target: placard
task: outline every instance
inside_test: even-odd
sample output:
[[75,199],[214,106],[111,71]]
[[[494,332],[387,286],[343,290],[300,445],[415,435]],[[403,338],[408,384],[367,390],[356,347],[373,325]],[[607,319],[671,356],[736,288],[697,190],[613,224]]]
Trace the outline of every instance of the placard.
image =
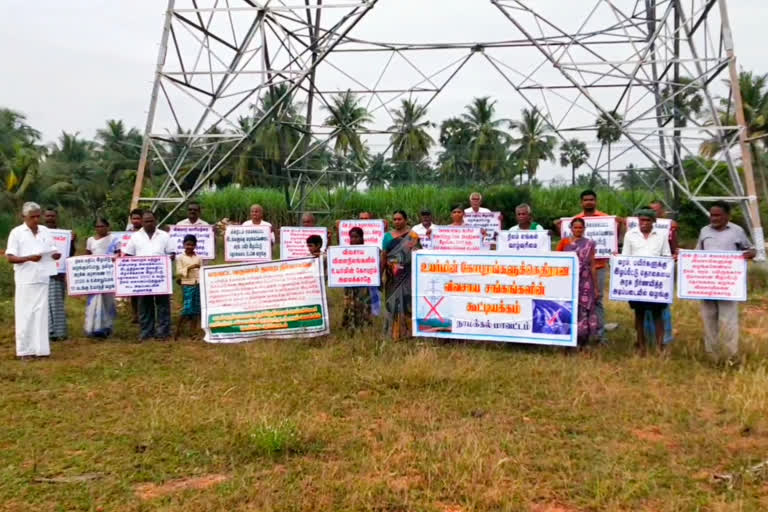
[[485,230],[484,244],[486,249],[490,248],[492,244],[496,242],[498,234],[502,227],[501,212],[472,212],[464,214],[464,221],[465,225]]
[[231,262],[244,261],[272,261],[272,232],[270,226],[258,225],[254,226],[228,225],[226,227],[224,239],[225,251],[225,261]]
[[[668,237],[672,227],[673,219],[656,219],[653,226],[659,232],[665,236]],[[638,217],[626,217],[626,228],[627,232],[633,229],[639,229],[639,221]]]
[[111,293],[115,293],[116,289],[114,257],[107,255],[91,255],[89,256],[79,256],[68,258],[66,268],[68,295],[72,296]]
[[674,285],[675,273],[674,258],[668,257],[612,256],[610,264],[610,300],[617,301],[633,301],[672,304],[674,299]]
[[202,326],[206,332],[205,340],[212,343],[231,343],[247,341],[259,338],[288,338],[320,336],[329,333],[328,309],[322,261],[319,257],[257,263],[222,265],[201,268],[201,298]]
[[361,245],[354,245],[350,246],[333,246],[328,248],[327,256],[328,272],[328,286],[332,288],[347,287],[377,287],[381,285],[380,276],[381,271],[380,260],[380,251],[378,247]]
[[53,242],[61,256],[58,260],[55,260],[56,267],[56,271],[58,274],[62,274],[66,273],[66,260],[71,254],[72,233],[70,230],[58,229],[49,229]]
[[318,235],[323,239],[323,251],[327,250],[328,246],[328,231],[326,227],[280,227],[280,259],[286,259],[301,258],[310,256],[306,241],[309,236]]
[[[585,232],[584,237],[593,240],[596,244],[595,259],[608,259],[618,251],[618,232],[615,216],[604,216],[600,217],[584,217],[585,225]],[[564,239],[571,236],[570,224],[573,218],[561,218],[561,238]]]
[[548,232],[539,230],[511,230],[500,232],[497,244],[497,250],[500,252],[514,254],[526,254],[548,252],[552,252],[551,239]]
[[481,230],[477,228],[461,226],[441,226],[432,228],[432,248],[435,250],[443,250],[464,251],[468,252],[481,251],[485,249],[483,237]]
[[545,255],[513,255],[487,251],[477,254],[446,251],[418,251],[412,254],[412,287],[413,335],[423,337],[487,340],[506,342],[576,347],[577,343],[578,297],[578,257],[573,253],[553,253]]
[[341,220],[338,225],[339,233],[339,245],[344,246],[350,245],[349,234],[349,230],[354,227],[359,227],[363,230],[364,236],[364,244],[381,247],[385,233],[384,220]]
[[130,240],[132,236],[135,232],[131,231],[119,231],[117,232],[113,231],[109,233],[119,240],[118,245],[120,252],[122,253]]
[[172,294],[172,284],[171,261],[169,256],[163,255],[159,256],[129,256],[117,258],[115,262],[116,296],[120,297],[158,295],[167,295]]
[[215,243],[215,236],[214,227],[209,225],[171,225],[169,229],[169,235],[176,247],[176,254],[184,254],[184,249],[183,240],[186,235],[193,234],[197,239],[196,254],[203,259],[211,260],[216,258]]
[[678,256],[678,298],[689,300],[711,300],[734,301],[742,302],[747,300],[747,262],[741,251],[702,251],[680,250]]

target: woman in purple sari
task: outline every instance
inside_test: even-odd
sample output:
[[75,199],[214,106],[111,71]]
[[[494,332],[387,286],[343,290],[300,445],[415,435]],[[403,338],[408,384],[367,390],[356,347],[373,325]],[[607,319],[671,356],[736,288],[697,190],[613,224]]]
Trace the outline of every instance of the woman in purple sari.
[[565,251],[576,252],[579,262],[579,291],[578,314],[578,345],[581,347],[589,343],[590,339],[598,335],[599,325],[596,309],[596,302],[602,292],[597,285],[597,275],[594,263],[594,258],[596,245],[594,241],[584,237],[585,225],[584,220],[580,218],[574,218],[571,222],[571,228],[572,236],[560,241],[556,251]]

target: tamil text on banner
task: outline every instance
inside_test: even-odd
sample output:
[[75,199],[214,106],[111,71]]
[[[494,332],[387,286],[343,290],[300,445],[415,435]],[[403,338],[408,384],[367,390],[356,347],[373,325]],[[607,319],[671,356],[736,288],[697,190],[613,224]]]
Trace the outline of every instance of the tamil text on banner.
[[183,241],[185,236],[190,234],[195,236],[197,240],[196,254],[202,258],[210,260],[215,259],[216,255],[215,248],[215,236],[214,227],[209,225],[171,225],[169,231],[169,235],[174,241],[176,248],[176,254],[184,254],[184,248]]
[[333,246],[328,248],[327,256],[328,270],[328,287],[358,287],[362,286],[375,287],[380,286],[380,254],[379,247],[359,245]]
[[225,256],[225,260],[229,262],[248,261],[256,262],[261,261],[272,261],[272,254],[271,227],[261,225],[253,226],[227,225],[225,232],[224,240]]
[[473,212],[464,214],[464,222],[467,226],[481,229],[485,231],[485,236],[484,241],[486,248],[490,247],[490,244],[496,242],[497,237],[502,225],[500,212]]
[[682,299],[701,300],[747,301],[747,262],[742,253],[737,251],[697,251],[681,250],[678,255],[678,297]]
[[381,247],[385,232],[384,220],[341,220],[338,225],[339,245],[346,246],[350,244],[349,230],[354,227],[358,227],[362,229],[364,234],[364,244]]
[[497,243],[497,251],[505,253],[518,254],[551,252],[551,239],[547,231],[527,230],[518,230],[516,231],[501,231]]
[[464,226],[441,226],[432,228],[432,249],[437,250],[444,250],[474,252],[481,251],[485,249],[482,232],[480,228],[476,228]]
[[68,258],[66,267],[68,294],[72,296],[109,293],[115,293],[116,289],[115,270],[115,262],[113,256],[103,255],[93,255],[91,256],[80,256]]
[[[618,233],[616,219],[614,216],[602,216],[600,217],[584,217],[585,225],[585,232],[584,237],[593,240],[596,244],[596,248],[595,259],[608,259],[618,251]],[[572,233],[570,227],[572,218],[563,218],[561,221],[561,238],[564,239],[570,237]]]
[[116,295],[120,297],[131,296],[162,295],[168,295],[172,293],[171,261],[169,256],[133,256],[116,258],[115,263]]
[[257,263],[224,265],[202,268],[201,273],[201,288],[202,326],[206,331],[206,341],[217,343],[241,342],[259,338],[284,338],[320,336],[329,332],[326,291],[324,280],[322,260],[318,257]]
[[[672,227],[672,219],[656,219],[653,226],[659,232],[668,237]],[[626,228],[627,232],[633,229],[639,229],[639,219],[636,217],[626,217]]]
[[280,259],[286,259],[301,258],[310,256],[307,244],[306,239],[313,235],[317,235],[321,237],[323,241],[323,250],[326,250],[328,246],[328,230],[324,227],[280,227]]
[[72,239],[72,231],[61,229],[49,229],[49,231],[53,240],[54,244],[61,256],[56,262],[56,273],[61,274],[66,273],[66,259],[70,256]]
[[674,289],[675,267],[673,258],[664,257],[612,256],[610,266],[610,300],[617,301],[633,301],[671,304],[674,299]]
[[578,292],[578,259],[574,253],[552,253],[545,255],[528,255],[502,254],[487,251],[477,254],[443,251],[417,251],[412,257],[413,332],[415,336],[463,339],[470,339],[563,346],[577,346]]

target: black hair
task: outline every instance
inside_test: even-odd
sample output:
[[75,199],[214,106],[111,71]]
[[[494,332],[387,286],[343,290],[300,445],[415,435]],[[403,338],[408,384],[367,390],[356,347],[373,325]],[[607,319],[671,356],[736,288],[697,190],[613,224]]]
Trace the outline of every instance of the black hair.
[[131,209],[130,216],[132,217],[135,215],[143,216],[144,211],[140,208],[136,208],[132,210]]
[[321,247],[322,249],[323,242],[323,238],[319,235],[311,235],[306,239],[306,243],[309,245],[316,245]]
[[393,212],[393,216],[398,214],[402,215],[405,220],[409,219],[407,213],[403,210],[396,210]]
[[453,211],[458,209],[464,211],[464,207],[463,204],[459,203],[452,205],[450,211],[453,212]]
[[364,239],[364,232],[362,228],[358,227],[354,227],[349,230],[349,235],[351,239],[352,234],[355,233],[361,238]]
[[585,222],[582,217],[581,219],[579,216],[579,218],[575,218],[571,220],[571,226],[575,223],[580,223],[584,228],[585,226]]
[[421,216],[432,215],[432,213],[429,209],[425,208],[421,210],[420,213]]
[[583,191],[580,195],[580,199],[584,199],[584,197],[589,196],[593,196],[596,200],[597,198],[597,194],[594,190],[588,189]]
[[196,207],[201,208],[201,204],[198,202],[196,201],[192,201],[187,204],[187,206],[188,208],[194,205],[194,206],[198,206]]
[[713,203],[712,203],[711,207],[717,207],[722,209],[726,214],[730,215],[731,211],[731,206],[729,203],[722,201],[717,201]]
[[183,240],[184,245],[185,243],[191,242],[197,244],[197,239],[195,235],[191,234],[186,234]]
[[153,211],[151,210],[144,210],[142,213],[142,217],[148,214],[151,215],[152,215],[153,218],[155,218],[155,215]]
[[56,213],[58,213],[55,207],[50,206],[48,207],[44,207],[42,211],[43,213],[49,211]]
[[97,224],[101,223],[109,227],[110,225],[109,221],[106,218],[102,217],[96,217],[96,219],[94,221],[94,228]]

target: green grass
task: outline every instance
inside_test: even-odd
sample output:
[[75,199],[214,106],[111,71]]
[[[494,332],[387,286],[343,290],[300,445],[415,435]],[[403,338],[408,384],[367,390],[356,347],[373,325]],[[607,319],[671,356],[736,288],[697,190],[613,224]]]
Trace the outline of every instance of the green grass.
[[[677,302],[673,313],[678,337],[668,357],[634,355],[628,306],[611,302],[608,321],[620,322],[607,347],[574,355],[546,348],[416,340],[396,343],[386,340],[379,325],[362,335],[347,337],[339,330],[341,295],[331,291],[333,334],[323,339],[263,341],[239,345],[215,346],[193,341],[133,344],[137,331],[122,311],[116,337],[103,343],[82,338],[83,300],[68,299],[73,340],[52,345],[53,357],[45,362],[20,362],[13,359],[12,307],[7,296],[0,305],[6,319],[0,340],[0,511],[42,511],[379,510],[468,511],[472,510],[649,511],[755,511],[768,509],[768,477],[745,470],[768,457],[768,299],[756,295],[742,308],[744,363],[738,370],[709,363],[702,355],[697,303]],[[95,475],[94,479],[68,483],[37,483],[36,479]],[[712,480],[716,473],[740,474],[731,487]]]

